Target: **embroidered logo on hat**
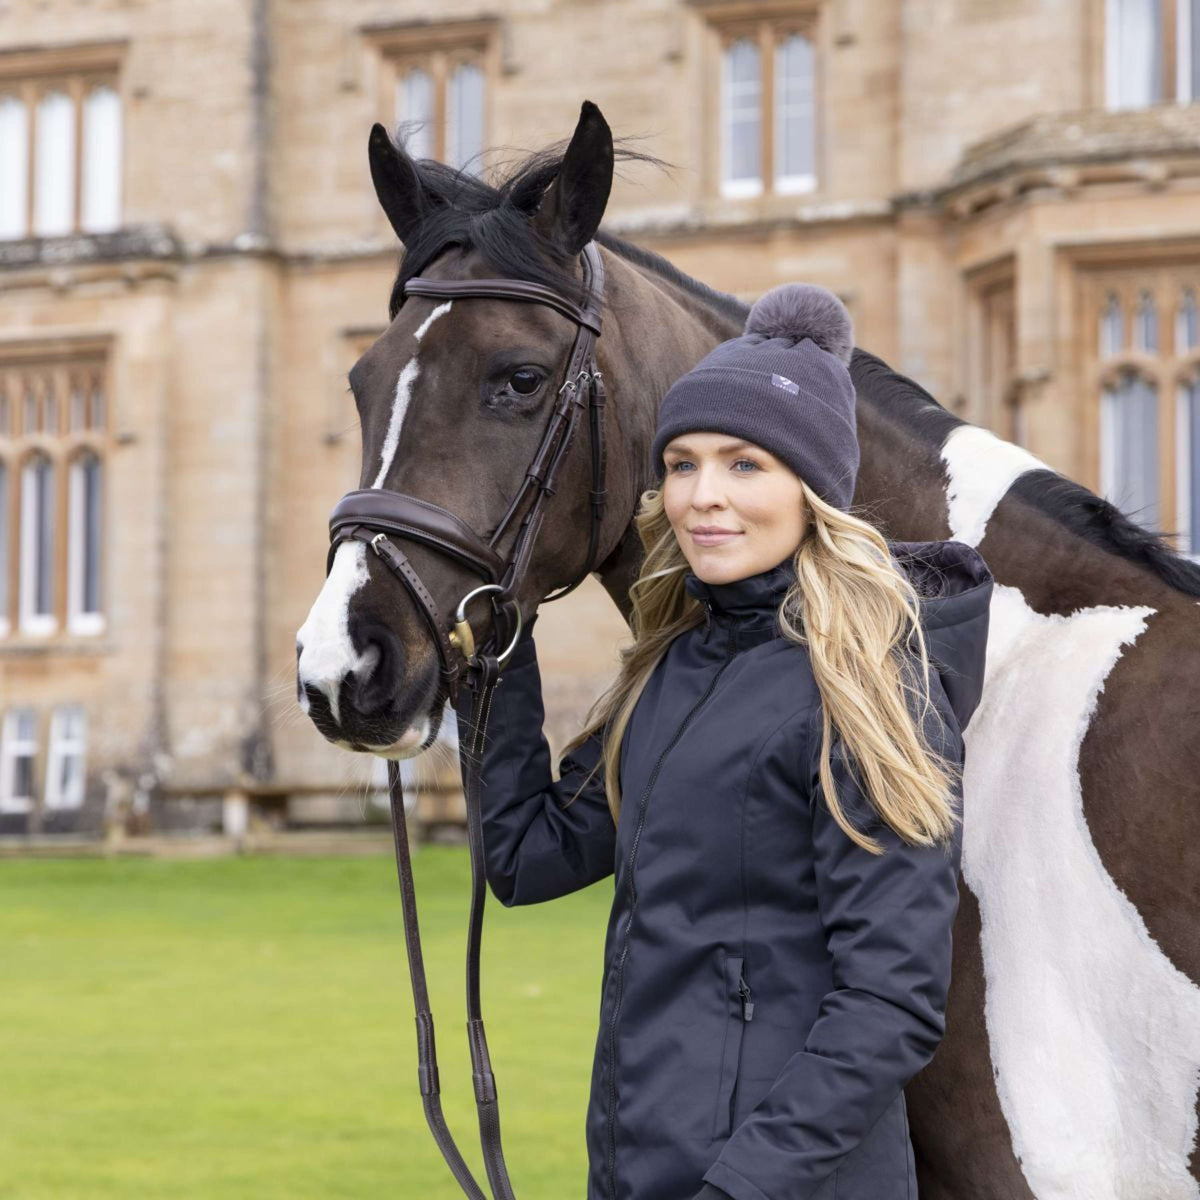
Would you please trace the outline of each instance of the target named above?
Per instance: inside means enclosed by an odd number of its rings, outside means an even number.
[[[772,385],[783,389],[797,396],[800,390],[798,384],[792,380],[779,374],[772,374]]]

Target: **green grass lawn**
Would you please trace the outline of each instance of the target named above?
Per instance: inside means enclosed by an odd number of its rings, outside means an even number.
[[[451,1198],[461,1196],[425,1125],[416,1079],[412,1006],[394,864],[386,857],[350,859],[239,858],[213,861],[0,861],[0,1200],[368,1198]],[[537,1200],[582,1197],[585,1190],[584,1118],[598,1009],[603,937],[612,881],[549,904],[505,911],[489,894],[483,965],[484,1002],[510,1172],[517,1194]],[[448,1121],[485,1191],[465,1037],[463,957],[469,866],[465,849],[427,846],[416,855],[416,880]]]

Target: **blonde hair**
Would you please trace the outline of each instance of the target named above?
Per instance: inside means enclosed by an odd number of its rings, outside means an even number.
[[[823,710],[819,777],[830,813],[848,837],[871,853],[883,853],[882,845],[851,824],[838,797],[832,767],[833,741],[838,737],[847,770],[848,756],[857,764],[863,786],[878,816],[907,843],[926,845],[948,842],[958,819],[952,790],[960,778],[959,764],[943,758],[925,737],[925,719],[933,705],[929,697],[930,663],[919,615],[919,596],[906,574],[893,563],[885,539],[875,526],[822,500],[801,480],[808,518],[806,534],[794,554],[796,578],[781,602],[778,620],[782,637],[807,647]],[[643,491],[635,525],[645,550],[641,572],[631,587],[633,644],[621,649],[619,675],[589,710],[584,729],[563,749],[565,754],[597,732],[604,737],[603,765],[606,793],[615,824],[620,812],[619,758],[622,740],[635,705],[657,663],[675,637],[705,621],[704,606],[682,586],[689,566],[666,515],[661,489]]]

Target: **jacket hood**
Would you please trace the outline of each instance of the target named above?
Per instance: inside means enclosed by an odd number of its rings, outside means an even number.
[[[965,728],[982,695],[993,577],[976,548],[954,540],[888,542],[894,563],[905,572],[920,597],[921,622],[932,664],[936,670],[961,729]],[[715,584],[706,583],[690,570],[684,574],[684,590],[737,627],[774,626],[785,593],[796,577],[791,555],[776,566],[741,579]]]

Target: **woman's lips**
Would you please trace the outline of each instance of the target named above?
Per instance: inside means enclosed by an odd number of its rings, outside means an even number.
[[[704,546],[712,546],[722,544],[742,535],[738,532],[704,533],[692,531],[693,540],[698,544]]]

